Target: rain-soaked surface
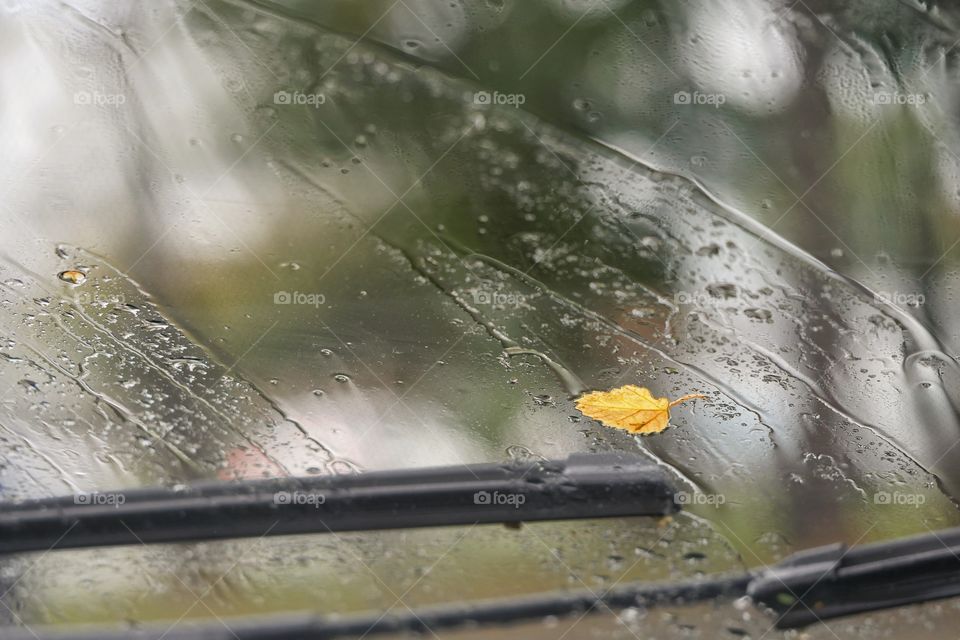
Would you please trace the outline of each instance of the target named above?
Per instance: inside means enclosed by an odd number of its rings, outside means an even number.
[[[196,480],[312,474],[516,459],[561,458],[576,451],[636,451],[669,468],[692,503],[670,522],[637,519],[321,536],[17,556],[0,564],[1,617],[9,625],[196,618],[303,609],[352,612],[645,580],[678,579],[763,565],[815,544],[880,540],[960,524],[960,403],[958,265],[960,166],[956,123],[960,12],[941,2],[524,0],[330,2],[5,0],[0,6],[3,153],[0,166],[0,499],[9,500]],[[512,631],[528,638],[587,637],[777,637],[761,612],[727,603],[545,622]],[[675,409],[670,430],[642,440],[586,419],[572,405],[577,393],[629,383],[670,397],[701,392],[707,399]],[[960,615],[953,601],[812,627],[808,637],[943,637]]]

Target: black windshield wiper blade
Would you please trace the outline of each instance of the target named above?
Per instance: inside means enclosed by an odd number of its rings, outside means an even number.
[[[749,585],[748,594],[754,601],[770,608],[777,616],[777,627],[782,628],[800,627],[822,620],[960,595],[960,527],[893,541],[850,547],[840,544],[826,546],[795,554],[757,576]]]
[[[229,618],[212,622],[150,625],[134,628],[40,626],[0,629],[0,637],[9,640],[146,640],[162,634],[166,640],[303,640],[310,637],[326,639],[451,629],[536,622],[547,616],[580,616],[586,613],[669,604],[679,605],[749,596],[755,604],[770,610],[779,629],[791,628],[848,615],[960,595],[960,528],[900,540],[853,547],[832,545],[801,552],[772,567],[748,573],[708,577],[688,582],[656,584],[630,583],[600,593],[588,590],[546,593],[493,600],[433,606],[406,611],[344,616],[321,616],[304,612],[266,617]]]
[[[297,640],[371,637],[384,634],[422,633],[427,635],[449,629],[497,626],[543,620],[547,616],[577,615],[640,606],[650,607],[660,604],[686,604],[742,595],[750,576],[742,575],[713,580],[661,585],[631,585],[615,588],[600,594],[590,591],[579,591],[518,596],[507,599],[438,606],[347,616],[323,616],[304,613],[263,617],[228,618],[210,623],[188,621],[123,628],[98,626],[70,627],[33,626],[29,629],[0,628],[0,636],[5,640],[155,640],[162,636],[163,640]]]
[[[611,453],[607,454],[574,454],[564,461],[498,464],[480,464],[330,476],[198,484],[176,489],[157,488],[83,494],[0,505],[0,553],[278,535],[490,523],[508,523],[566,519],[660,515],[676,511],[675,493],[663,469],[636,455]]]

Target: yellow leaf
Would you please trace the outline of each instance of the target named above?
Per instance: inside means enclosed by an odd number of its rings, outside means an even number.
[[[671,408],[687,400],[707,397],[700,394],[686,395],[672,402],[665,398],[655,398],[647,388],[631,385],[627,385],[610,391],[588,393],[577,400],[576,406],[584,415],[597,420],[608,426],[622,429],[644,435],[662,432],[668,426]]]

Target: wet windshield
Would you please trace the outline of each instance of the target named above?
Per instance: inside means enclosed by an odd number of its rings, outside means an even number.
[[[140,4],[8,0],[0,6],[4,57],[0,264],[0,498],[11,500],[141,486],[506,460],[556,459],[574,452],[635,451],[668,469],[686,497],[685,513],[667,521],[629,519],[528,525],[516,533],[482,527],[52,553],[4,560],[1,615],[8,624],[173,620],[304,609],[349,612],[680,577],[759,566],[815,544],[880,540],[960,524],[955,501],[960,492],[957,246],[960,172],[954,114],[959,12],[942,3],[564,0],[337,2],[210,0]],[[657,396],[706,395],[674,410],[669,431],[642,439],[585,418],[573,405],[580,392],[626,385],[648,386]],[[720,613],[689,608],[576,622],[605,638],[636,633],[763,635],[770,623],[728,606]],[[871,617],[889,629],[911,628],[917,614],[946,629],[957,616],[951,603]],[[524,637],[557,637],[575,622],[546,621]],[[818,637],[868,627],[861,618],[811,630]]]

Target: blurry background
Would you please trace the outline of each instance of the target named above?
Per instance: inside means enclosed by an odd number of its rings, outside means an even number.
[[[199,618],[302,608],[347,612],[570,587],[610,588],[620,580],[674,579],[772,562],[795,550],[832,541],[865,542],[956,525],[960,482],[957,264],[960,239],[956,111],[958,13],[937,3],[549,0],[262,2],[214,0],[133,4],[4,0],[2,7],[0,237],[0,496],[7,500],[163,483],[566,456],[573,451],[633,450],[667,467],[694,504],[671,522],[617,521],[302,538],[22,556],[0,566],[1,615],[10,623]],[[770,621],[725,605],[715,611],[627,612],[615,620],[549,621],[523,635],[765,635]],[[705,394],[710,398],[676,409],[668,432],[641,440],[581,418],[571,402],[579,391],[645,385],[659,395]],[[919,615],[933,638],[956,619],[949,602],[813,629],[817,638],[847,631],[916,635]],[[79,285],[57,276],[66,269],[87,274]]]

